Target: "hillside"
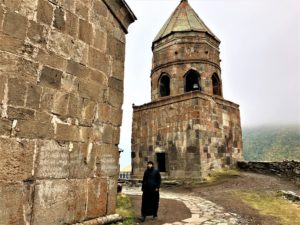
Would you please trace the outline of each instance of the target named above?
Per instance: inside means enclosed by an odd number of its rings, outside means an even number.
[[[260,161],[280,161],[288,159],[291,160],[300,160],[300,126],[262,126],[260,127],[247,127],[243,129],[244,160]]]

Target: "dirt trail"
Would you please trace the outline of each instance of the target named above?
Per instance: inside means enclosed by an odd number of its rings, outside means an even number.
[[[244,224],[255,225],[279,225],[280,223],[273,217],[262,216],[254,209],[244,203],[235,196],[232,192],[237,191],[257,191],[263,193],[273,193],[282,190],[286,190],[293,191],[300,195],[300,189],[287,180],[274,176],[245,172],[241,172],[239,176],[220,179],[219,181],[213,184],[197,186],[198,187],[179,187],[163,188],[169,192],[180,193],[192,193],[198,195],[198,196],[211,201],[224,208],[227,212],[236,213],[242,218]],[[144,223],[145,225],[150,224],[156,225],[178,221],[190,217],[191,214],[187,208],[182,202],[162,198],[159,211],[159,219],[156,221],[148,220]],[[140,196],[132,196],[134,210],[137,217],[140,215]]]

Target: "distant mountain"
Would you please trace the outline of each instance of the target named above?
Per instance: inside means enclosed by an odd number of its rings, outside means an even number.
[[[244,158],[245,160],[258,161],[271,161],[294,160],[300,160],[300,126],[294,125],[296,126],[271,126],[249,127],[243,128],[243,136]]]

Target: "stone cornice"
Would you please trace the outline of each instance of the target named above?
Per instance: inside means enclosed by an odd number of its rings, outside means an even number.
[[[178,65],[190,63],[198,63],[209,64],[216,67],[221,71],[221,67],[217,64],[207,60],[202,60],[198,59],[200,60],[194,59],[196,60],[178,60],[169,62],[156,67],[155,68],[151,70],[151,76],[149,77],[152,77],[153,73],[160,69],[167,67],[172,66],[177,64]]]
[[[200,33],[206,35],[214,40],[217,44],[218,45],[222,42],[218,39],[214,39],[216,38],[207,32],[199,31],[193,30],[195,31],[186,31],[176,32],[172,32],[164,37],[157,40],[152,43],[152,50],[158,46],[163,45],[163,44],[159,43],[163,40],[166,40],[171,37],[177,34],[181,34],[185,35],[191,33],[191,34],[194,33]],[[176,39],[181,37],[175,37],[172,39]]]
[[[197,91],[193,91],[195,92],[190,92],[179,95],[166,97],[163,98],[140,106],[137,106],[133,105],[133,109],[135,112],[140,111],[156,108],[180,102],[185,101],[192,99],[199,98],[209,101],[214,101],[218,104],[237,109],[239,108],[239,105],[230,101],[226,100],[219,96],[213,96]]]
[[[137,18],[136,17],[125,1],[126,0],[102,0],[114,16],[117,19],[125,33],[128,33],[128,28],[130,24],[134,22]]]

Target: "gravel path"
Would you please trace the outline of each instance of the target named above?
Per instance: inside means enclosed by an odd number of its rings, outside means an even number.
[[[177,221],[172,223],[165,223],[162,225],[179,225],[183,224],[198,225],[232,225],[241,224],[239,216],[237,214],[226,212],[223,207],[219,206],[212,202],[200,197],[193,194],[168,192],[168,191],[162,189],[160,192],[160,198],[171,199],[183,202],[190,211],[192,215],[190,218],[181,221]],[[123,187],[123,193],[130,195],[141,195],[142,193],[139,188],[133,187]]]

